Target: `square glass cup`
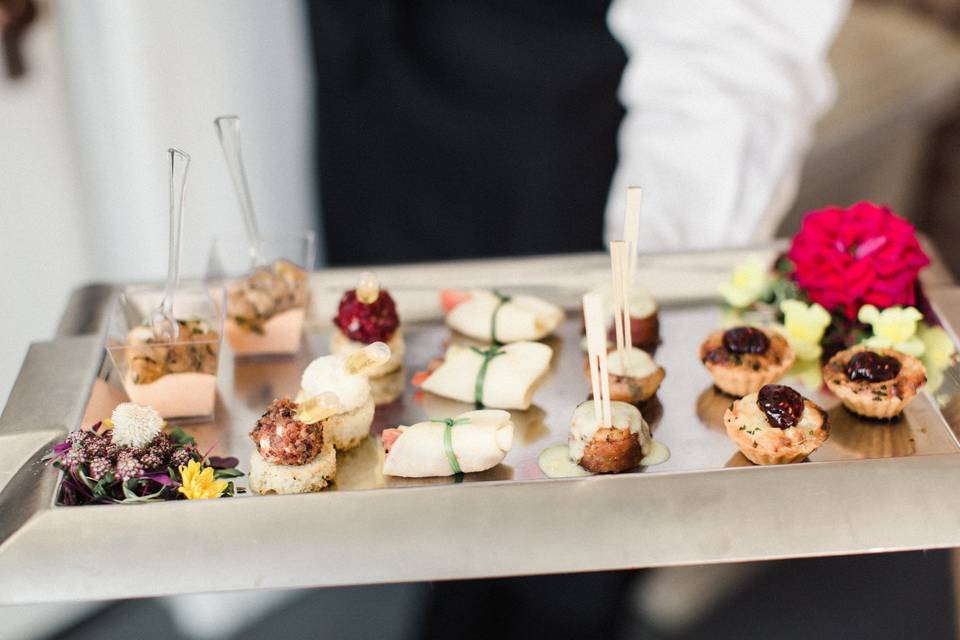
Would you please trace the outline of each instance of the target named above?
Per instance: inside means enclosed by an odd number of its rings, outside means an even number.
[[[309,275],[315,264],[316,238],[312,230],[300,233],[263,237],[261,247],[267,266],[256,270],[252,268],[249,245],[245,236],[228,236],[216,238],[213,242],[208,265],[208,278],[211,283],[223,287],[226,291],[225,336],[235,356],[240,358],[261,356],[292,355],[300,350],[304,323],[309,305]]]
[[[211,288],[204,283],[183,285],[177,290],[174,300],[174,314],[179,324],[179,338],[171,343],[155,339],[149,321],[152,310],[158,306],[163,296],[163,286],[128,287],[118,297],[113,305],[106,342],[106,349],[121,383],[131,402],[154,407],[164,418],[191,419],[208,419],[213,417],[216,400],[217,376],[223,332],[223,311],[225,304],[225,294],[222,288]]]

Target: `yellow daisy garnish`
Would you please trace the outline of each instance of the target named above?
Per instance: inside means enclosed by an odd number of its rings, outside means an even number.
[[[878,310],[874,305],[865,305],[858,311],[858,321],[871,325],[874,335],[861,342],[870,348],[889,348],[918,357],[924,354],[925,348],[924,342],[916,335],[918,323],[923,317],[920,311],[913,307],[904,307],[896,306],[887,308],[882,311]]]
[[[179,467],[182,483],[177,492],[184,494],[187,499],[207,499],[220,497],[227,488],[228,480],[214,478],[214,469],[210,467],[203,467],[198,461],[190,460],[187,465]]]
[[[796,354],[799,360],[815,360],[819,358],[822,352],[820,344],[826,328],[831,324],[831,317],[828,311],[818,303],[808,305],[798,300],[784,300],[779,306],[784,315],[784,325],[782,331]]]
[[[733,271],[728,282],[723,283],[719,289],[725,300],[729,305],[735,308],[746,308],[765,295],[769,289],[772,282],[767,263],[758,258],[754,258],[736,267]]]
[[[922,323],[917,332],[918,337],[924,343],[924,355],[931,365],[942,369],[947,367],[951,364],[956,353],[956,347],[944,329],[940,327],[930,327]]]

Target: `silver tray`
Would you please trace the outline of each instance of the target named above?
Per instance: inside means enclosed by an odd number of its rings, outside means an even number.
[[[549,341],[555,352],[551,375],[528,412],[512,412],[517,429],[514,447],[499,467],[463,478],[405,479],[382,476],[379,432],[385,427],[460,413],[471,406],[417,393],[408,385],[404,397],[377,410],[372,439],[340,457],[334,490],[302,496],[239,496],[234,499],[127,506],[58,507],[54,503],[57,474],[37,460],[67,430],[102,417],[122,393],[109,382],[102,348],[105,310],[115,288],[92,287],[78,292],[63,319],[60,338],[32,346],[0,424],[0,603],[127,597],[219,590],[321,586],[562,572],[960,546],[960,501],[952,487],[960,478],[958,372],[950,370],[936,400],[924,393],[898,422],[878,425],[853,418],[832,397],[790,381],[830,412],[832,436],[806,463],[778,468],[751,467],[724,434],[720,419],[730,399],[715,392],[697,357],[697,345],[719,324],[721,310],[713,296],[718,281],[742,252],[645,257],[640,272],[660,302],[662,344],[655,356],[668,373],[657,397],[643,408],[655,434],[673,453],[665,464],[618,476],[547,480],[536,461],[546,447],[565,442],[570,412],[589,393],[580,345],[579,294],[606,277],[607,258],[598,255],[383,268],[378,273],[397,299],[407,338],[406,378],[442,352],[452,337],[441,321],[435,293],[440,286],[492,286],[540,295],[566,306],[569,318]],[[312,322],[301,353],[295,358],[233,361],[228,352],[221,362],[216,423],[184,425],[206,449],[239,457],[244,471],[253,445],[246,434],[272,398],[295,394],[304,365],[327,350],[327,328],[340,292],[355,281],[354,269],[314,273]],[[960,318],[960,289],[944,288],[931,292],[943,319]]]

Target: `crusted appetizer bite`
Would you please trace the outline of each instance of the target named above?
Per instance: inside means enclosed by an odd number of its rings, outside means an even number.
[[[781,334],[765,329],[741,326],[712,333],[700,347],[699,356],[704,365],[713,378],[715,384],[722,392],[738,397],[757,392],[764,385],[779,381],[795,362],[795,353]]]
[[[734,442],[745,457],[755,464],[786,464],[804,460],[830,436],[826,412],[791,388],[783,385],[769,384],[762,387],[758,393],[752,393],[732,403],[724,415],[724,423],[727,434]]]
[[[475,339],[496,344],[539,340],[553,333],[564,318],[563,309],[536,297],[524,295],[507,295],[498,291],[476,290],[464,292],[444,289],[441,293],[441,301],[445,311],[447,325],[462,334]]]
[[[617,473],[636,468],[650,450],[652,441],[649,427],[636,407],[628,403],[615,401],[610,403],[611,415],[610,427],[605,427],[597,421],[593,399],[578,405],[572,417],[568,444],[570,458],[586,470],[596,473]]]
[[[537,342],[515,342],[510,344],[482,348],[451,345],[442,360],[431,362],[431,369],[414,377],[414,384],[431,393],[463,402],[472,403],[478,408],[517,409],[524,410],[530,407],[534,393],[542,382],[548,370],[552,356],[552,348]]]
[[[256,447],[250,459],[250,489],[258,494],[292,494],[319,491],[328,485],[336,476],[336,454],[332,442],[325,437],[323,420],[307,423],[301,420],[300,407],[288,398],[274,400],[249,434]]]
[[[333,320],[335,327],[330,339],[331,353],[349,355],[372,343],[383,342],[389,346],[391,353],[390,359],[368,372],[368,378],[380,378],[401,368],[405,352],[405,344],[395,303],[388,291],[381,288],[374,274],[366,271],[361,277],[356,289],[345,292],[341,299],[337,314]]]
[[[163,418],[208,416],[214,413],[220,337],[207,321],[201,319],[177,320],[179,334],[174,342],[157,336],[151,326],[143,325],[132,328],[127,335],[127,345],[122,347],[127,371],[123,377],[124,388],[130,400],[138,404],[152,406]]]
[[[665,375],[664,369],[656,364],[647,351],[634,347],[626,354],[622,354],[616,349],[610,351],[607,356],[610,394],[610,400],[619,401],[635,404],[645,401],[655,395]],[[590,370],[589,361],[585,358],[584,369],[585,375],[590,379]],[[627,362],[623,362],[625,355]]]
[[[914,398],[927,381],[923,364],[915,357],[890,349],[872,349],[862,346],[856,346],[835,354],[823,368],[823,378],[827,386],[841,401],[846,408],[856,414],[870,418],[887,419],[898,416]]]
[[[434,420],[384,430],[382,436],[385,453],[383,471],[385,475],[417,478],[421,477],[446,476],[483,471],[500,464],[512,446],[514,427],[509,412],[498,410],[479,410],[463,413],[453,418]]]
[[[355,446],[368,436],[375,412],[375,407],[370,384],[365,371],[378,366],[390,358],[390,349],[383,343],[374,343],[348,357],[341,355],[331,355],[315,359],[304,371],[301,381],[301,389],[296,398],[298,403],[305,403],[328,392],[336,395],[339,400],[339,409],[335,414],[325,418],[325,435],[338,450],[347,450]]]
[[[299,349],[307,301],[307,279],[305,271],[287,260],[277,260],[272,265],[258,269],[248,277],[230,284],[227,288],[227,315],[224,332],[232,350],[238,355],[277,354],[295,353]]]

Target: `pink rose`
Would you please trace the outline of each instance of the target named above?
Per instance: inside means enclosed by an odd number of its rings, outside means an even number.
[[[795,266],[793,278],[810,299],[830,310],[841,309],[850,320],[854,319],[860,306],[869,303],[881,308],[896,305],[915,305],[915,284],[920,270],[929,264],[929,260],[917,241],[914,226],[892,213],[889,209],[869,202],[859,202],[846,209],[831,207],[808,213],[804,218],[801,230],[794,238],[788,256]]]

